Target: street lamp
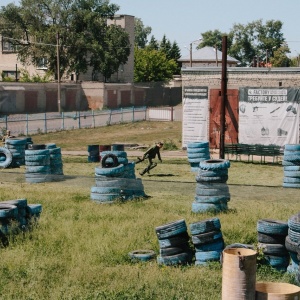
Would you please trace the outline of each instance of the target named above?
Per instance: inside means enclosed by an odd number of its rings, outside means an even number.
[[[200,38],[196,40],[191,42],[190,45],[190,67],[192,67],[192,47],[193,43],[202,41],[202,39]]]

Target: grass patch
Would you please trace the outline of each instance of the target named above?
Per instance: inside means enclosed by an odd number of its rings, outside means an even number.
[[[145,192],[150,198],[112,204],[98,204],[90,200],[90,189],[95,184],[94,169],[100,163],[87,163],[87,157],[63,157],[65,181],[36,184],[26,184],[24,177],[25,168],[0,170],[0,200],[27,198],[29,203],[42,203],[43,211],[37,227],[33,230],[10,240],[9,248],[1,248],[0,273],[0,289],[1,299],[131,299],[173,299],[202,300],[220,299],[222,283],[222,272],[220,263],[213,263],[205,267],[196,266],[174,267],[158,266],[155,260],[144,263],[133,263],[128,256],[128,252],[139,249],[152,249],[158,254],[159,247],[154,227],[183,218],[188,224],[214,216],[208,213],[202,214],[191,213],[191,206],[194,199],[196,186],[195,173],[191,172],[187,159],[164,158],[162,153],[163,163],[158,165],[150,174],[142,177]],[[257,244],[256,224],[259,219],[267,218],[287,221],[289,217],[299,211],[299,190],[282,188],[283,172],[282,167],[275,165],[247,164],[233,161],[229,170],[229,186],[231,197],[228,211],[215,215],[220,218],[225,244],[240,243]],[[130,140],[134,138],[136,128],[158,128],[157,122],[148,124],[126,124],[118,125],[115,137],[112,130],[115,126],[104,127],[103,137],[109,130],[110,140],[104,138],[102,144],[118,141],[120,128],[129,132]],[[257,281],[276,281],[294,283],[294,278],[290,275],[278,272],[267,266],[259,266],[257,272]],[[59,145],[65,143],[67,149],[72,150],[74,140],[64,140],[64,132],[52,134],[49,140],[37,140],[48,135],[34,136],[33,140],[37,143],[54,141]],[[140,178],[138,171],[146,166],[141,163],[136,166],[136,176]],[[86,146],[79,139],[76,147],[82,150]],[[94,131],[84,130],[86,139]],[[166,128],[174,123],[163,123]],[[91,138],[86,144],[95,144]],[[152,142],[152,137],[148,138],[145,143]],[[136,138],[139,143],[143,141]]]

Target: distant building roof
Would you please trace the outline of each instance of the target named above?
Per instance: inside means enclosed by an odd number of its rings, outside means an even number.
[[[218,50],[217,51],[217,56],[215,48],[206,46],[193,52],[192,53],[192,59],[194,62],[197,61],[204,61],[202,62],[209,61],[216,61],[216,59],[221,62],[222,60],[222,52]],[[190,61],[190,55],[186,55],[188,56],[183,56],[179,59],[177,60],[182,62],[185,61]],[[240,62],[236,59],[230,56],[227,56],[227,62],[233,62],[237,63]]]

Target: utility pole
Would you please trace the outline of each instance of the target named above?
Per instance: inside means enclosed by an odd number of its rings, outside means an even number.
[[[58,108],[58,112],[61,113],[61,95],[60,72],[60,67],[59,50],[59,33],[57,33],[57,85],[57,98]]]
[[[227,102],[227,36],[223,36],[222,41],[222,69],[221,90],[221,95],[220,116],[220,143],[219,158],[224,160],[225,156],[225,129],[226,131],[225,124],[225,109]]]
[[[192,67],[192,46],[193,42],[191,42],[190,45],[190,67]]]

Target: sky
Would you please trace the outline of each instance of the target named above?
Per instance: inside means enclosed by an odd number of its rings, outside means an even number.
[[[228,33],[234,24],[241,24],[245,25],[250,22],[262,19],[263,23],[269,20],[278,20],[283,23],[282,32],[291,50],[290,57],[294,57],[300,54],[300,0],[251,0],[249,1],[243,0],[158,0],[110,0],[110,2],[119,5],[120,9],[116,14],[124,14],[133,16],[142,20],[143,24],[152,28],[151,34],[149,35],[148,41],[153,34],[156,40],[160,41],[165,33],[167,39],[172,43],[176,41],[181,51],[181,56],[188,56],[190,43],[201,38],[201,33],[212,30],[218,30],[224,33]],[[18,6],[19,1],[15,0],[1,0],[0,5],[4,6],[11,2],[15,2]]]

